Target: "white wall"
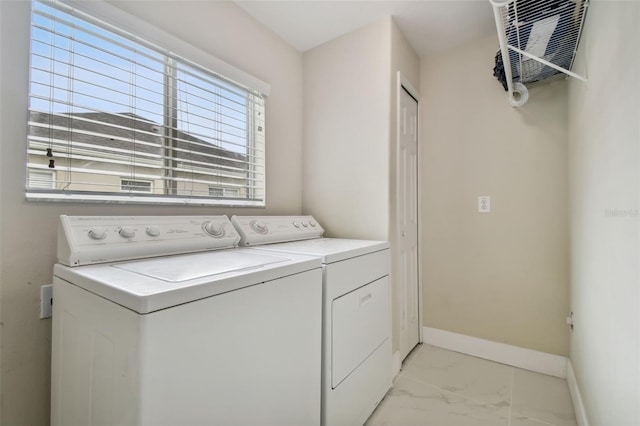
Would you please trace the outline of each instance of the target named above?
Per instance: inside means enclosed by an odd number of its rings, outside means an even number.
[[[372,239],[389,239],[393,204],[395,200],[394,190],[396,121],[396,73],[400,70],[414,86],[418,87],[419,71],[419,59],[390,16],[380,21],[335,39],[304,53],[304,102],[303,211],[313,215],[325,226],[328,235],[344,237]]]
[[[271,84],[271,95],[267,101],[267,208],[236,210],[210,208],[89,204],[42,203],[26,202],[24,198],[28,69],[30,1],[1,1],[0,6],[1,25],[0,122],[0,227],[1,236],[0,282],[2,346],[1,353],[2,416],[0,423],[7,425],[47,425],[49,420],[50,352],[51,320],[39,320],[39,287],[52,281],[52,266],[56,260],[57,219],[60,214],[83,215],[151,214],[299,214],[301,210],[302,55],[256,22],[238,7],[229,2],[167,1],[117,2],[118,6]]]
[[[588,76],[588,82],[571,81],[569,95],[570,184],[571,196],[571,308],[574,313],[575,328],[571,336],[571,359],[590,424],[628,426],[640,424],[640,246],[640,199],[640,2],[591,1],[575,68]]]
[[[303,54],[304,70],[304,145],[302,174],[303,178],[303,210],[314,215],[327,230],[327,235],[344,237],[387,240],[389,231],[389,186],[390,85],[391,17],[326,43]]]
[[[491,74],[498,45],[497,36],[474,40],[460,48],[422,59],[420,92],[422,96],[421,142],[422,146],[422,246],[424,321],[426,326],[559,355],[568,355],[568,330],[564,320],[569,311],[567,154],[567,101],[566,80],[530,89],[529,102],[522,108],[512,108],[501,85]],[[481,195],[491,195],[492,213],[484,214],[477,213],[477,197]]]

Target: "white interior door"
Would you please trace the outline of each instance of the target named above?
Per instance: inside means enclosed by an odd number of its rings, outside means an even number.
[[[399,103],[399,111],[398,172],[398,220],[399,228],[398,243],[396,249],[398,253],[398,269],[396,278],[397,282],[399,315],[399,343],[400,359],[403,360],[414,347],[420,342],[419,296],[418,263],[418,158],[417,154],[418,146],[418,102],[402,86]]]

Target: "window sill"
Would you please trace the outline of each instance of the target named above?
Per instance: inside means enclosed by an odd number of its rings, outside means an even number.
[[[121,195],[117,195],[110,193],[103,193],[86,194],[63,192],[42,192],[26,191],[26,200],[31,201],[60,202],[98,203],[117,204],[141,204],[164,205],[199,206],[234,207],[266,207],[266,202],[258,200],[220,199],[196,198],[192,198],[180,196],[160,196],[133,194]]]

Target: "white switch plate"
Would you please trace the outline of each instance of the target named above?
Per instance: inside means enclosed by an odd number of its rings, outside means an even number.
[[[41,286],[41,292],[40,319],[43,319],[52,317],[53,292],[53,288],[51,284]]]
[[[481,213],[490,213],[491,211],[491,205],[490,196],[479,196],[478,199],[478,212]]]

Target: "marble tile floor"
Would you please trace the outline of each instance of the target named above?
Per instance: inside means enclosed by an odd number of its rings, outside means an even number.
[[[417,346],[406,360],[391,389],[364,426],[561,426],[577,426],[576,420],[566,380],[529,371],[447,350],[424,344]]]

